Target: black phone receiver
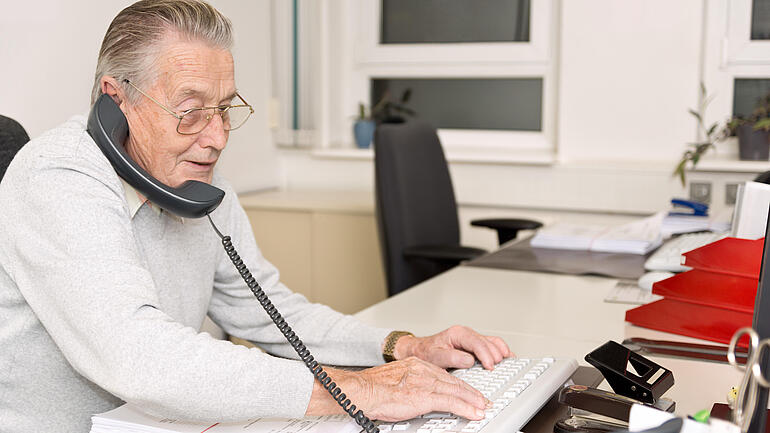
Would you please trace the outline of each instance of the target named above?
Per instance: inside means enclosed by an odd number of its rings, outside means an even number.
[[[87,124],[87,131],[107,158],[120,177],[151,201],[163,209],[184,218],[199,218],[205,216],[217,208],[226,194],[222,190],[206,183],[192,180],[187,181],[177,188],[169,187],[154,178],[129,157],[123,145],[128,135],[128,124],[124,114],[109,95],[103,93],[92,107]]]

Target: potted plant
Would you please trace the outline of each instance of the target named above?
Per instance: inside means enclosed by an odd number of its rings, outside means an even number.
[[[386,91],[378,102],[373,106],[367,115],[366,107],[363,103],[359,103],[359,111],[357,119],[354,125],[354,135],[356,142],[358,148],[367,148],[371,145],[373,138],[376,124],[387,123],[403,123],[405,120],[403,116],[414,116],[416,113],[405,105],[409,100],[411,95],[411,89],[405,89],[398,101],[391,101],[390,92]]]
[[[375,121],[366,112],[366,108],[363,103],[359,103],[359,113],[353,128],[354,136],[357,147],[364,149],[370,147],[372,142],[375,128]]]
[[[380,100],[372,109],[372,116],[378,124],[385,123],[403,123],[405,120],[404,116],[414,116],[415,112],[406,106],[411,96],[411,88],[406,88],[397,102],[391,100],[390,91],[386,90]]]
[[[759,99],[758,103],[751,115],[746,118],[738,116],[734,117],[727,122],[727,134],[738,137],[739,147],[739,158],[742,160],[768,160],[770,156],[770,93]]]
[[[707,127],[704,121],[705,112],[707,107],[713,98],[708,96],[704,85],[701,82],[701,102],[697,111],[689,108],[689,113],[693,115],[697,121],[699,130],[703,135],[703,140],[692,143],[688,143],[688,149],[684,152],[672,175],[679,177],[683,187],[686,185],[685,173],[689,162],[691,169],[695,167],[700,159],[710,148],[714,147],[715,143],[725,138],[725,130],[718,131],[718,121]]]

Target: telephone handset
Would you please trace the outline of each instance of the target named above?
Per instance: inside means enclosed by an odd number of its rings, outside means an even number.
[[[368,433],[379,433],[379,428],[353,404],[314,358],[269,299],[237,253],[229,236],[223,235],[214,224],[210,216],[224,198],[224,191],[205,183],[197,181],[187,181],[178,188],[171,188],[154,178],[129,157],[123,145],[128,135],[128,124],[124,114],[109,95],[102,94],[93,105],[88,119],[87,130],[109,161],[120,177],[158,206],[181,217],[196,218],[206,216],[219,237],[228,256],[260,304],[314,376],[332,396],[337,403]]]
[[[118,174],[122,178],[156,205],[178,216],[189,218],[203,217],[216,209],[225,196],[223,191],[206,183],[192,180],[187,181],[177,188],[171,188],[154,178],[129,157],[123,144],[128,135],[128,125],[124,114],[109,95],[103,93],[95,102],[88,119],[87,128],[88,132],[105,155]]]

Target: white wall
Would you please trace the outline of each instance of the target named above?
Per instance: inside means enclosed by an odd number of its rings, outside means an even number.
[[[61,123],[74,114],[87,114],[96,60],[101,41],[112,18],[124,7],[133,2],[125,0],[101,1],[74,0],[65,2],[58,0],[4,2],[0,20],[0,97],[0,113],[20,121],[32,138]],[[279,177],[279,165],[267,125],[270,74],[269,9],[266,1],[246,2],[231,0],[210,1],[232,20],[235,29],[236,45],[233,51],[236,65],[236,81],[243,96],[254,106],[255,114],[243,128],[232,133],[229,144],[219,163],[219,168],[239,191],[248,191],[277,185]]]
[[[640,0],[619,2],[615,0],[562,1],[562,29],[560,66],[559,155],[563,161],[586,160],[660,160],[674,162],[684,149],[685,143],[694,139],[696,121],[686,110],[697,106],[698,96],[703,4],[703,0]]]

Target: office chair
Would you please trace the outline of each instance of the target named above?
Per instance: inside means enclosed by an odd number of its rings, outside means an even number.
[[[1,181],[11,161],[21,147],[29,141],[29,137],[23,127],[13,119],[0,115],[0,179]]]
[[[402,124],[381,124],[377,126],[374,138],[376,214],[382,254],[389,294],[394,295],[420,282],[457,265],[461,262],[485,254],[485,250],[460,245],[459,223],[455,198],[447,163],[435,128],[424,122],[410,121]],[[511,219],[473,220],[472,225],[497,229],[499,242],[503,243],[516,237],[518,230],[538,229],[542,224],[533,220]]]

